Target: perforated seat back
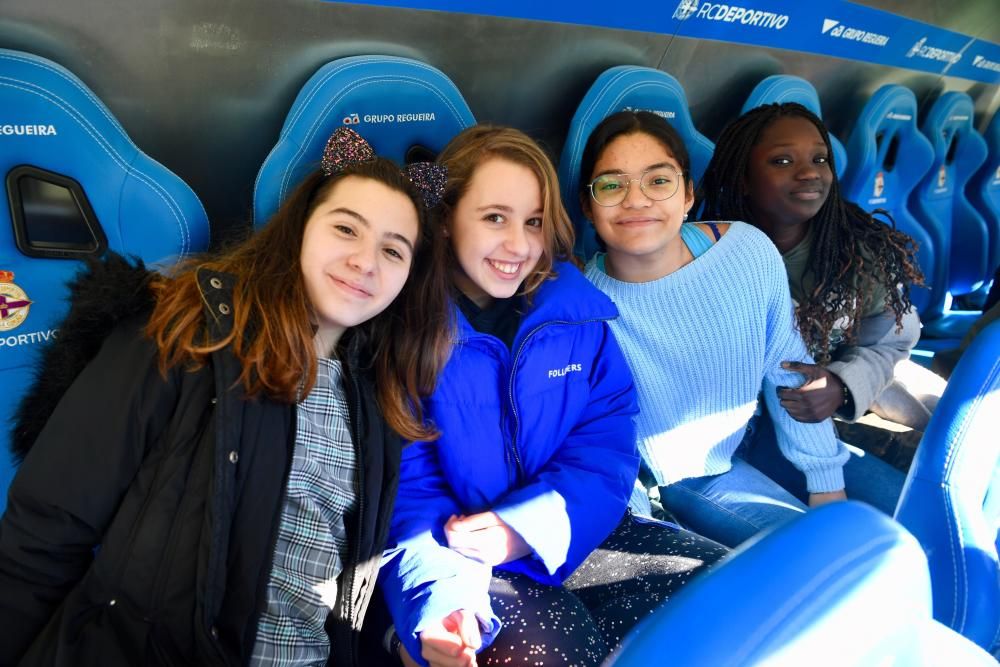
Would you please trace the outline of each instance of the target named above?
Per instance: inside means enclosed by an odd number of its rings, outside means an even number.
[[[1000,439],[997,435],[997,416],[1000,412],[1000,321],[983,329],[965,352],[955,369],[928,425],[911,466],[896,513],[896,519],[918,538],[928,557],[932,581],[935,618],[988,650],[1000,638],[1000,568],[998,564],[996,496],[1000,491],[997,467],[1000,462]]]
[[[304,85],[290,109],[275,145],[258,172],[254,192],[254,225],[264,225],[284,199],[308,173],[317,168],[327,139],[338,126],[348,125],[364,137],[378,153],[401,164],[415,151],[420,153],[419,159],[432,159],[458,132],[476,123],[471,110],[452,81],[437,69],[415,60],[390,56],[354,56],[330,62],[320,68]]]
[[[995,272],[1000,265],[1000,110],[994,116],[986,130],[984,137],[988,151],[986,160],[969,182],[965,193],[983,218],[988,230],[989,238],[989,246],[987,262],[987,273]]]
[[[636,66],[618,66],[605,71],[595,81],[579,105],[573,117],[559,163],[559,175],[563,202],[577,230],[576,255],[587,258],[592,255],[597,248],[593,228],[584,217],[579,200],[580,161],[587,141],[594,128],[607,116],[622,110],[650,111],[664,117],[683,138],[691,160],[692,183],[696,184],[700,179],[714,151],[714,144],[694,127],[684,89],[674,77],[660,70]]]
[[[741,115],[752,109],[765,104],[795,102],[800,104],[822,119],[821,106],[817,92],[811,83],[799,77],[788,75],[773,75],[764,79],[755,87],[741,109]],[[843,177],[847,164],[847,156],[846,149],[837,137],[830,133],[830,140],[833,152],[833,160],[838,177]]]
[[[987,151],[985,142],[973,127],[974,108],[971,98],[966,93],[948,92],[939,97],[921,123],[921,129],[934,147],[934,159],[930,169],[911,195],[914,213],[920,223],[930,234],[936,250],[936,264],[931,283],[931,302],[923,314],[926,320],[934,320],[946,314],[948,294],[965,294],[976,290],[987,278],[987,263],[989,252],[989,236],[984,219],[969,202],[964,191],[968,181],[985,160]]]
[[[843,179],[843,196],[869,211],[882,208],[890,213],[899,229],[912,237],[918,245],[917,261],[929,284],[932,280],[938,254],[930,235],[919,223],[910,210],[909,196],[928,170],[933,160],[933,148],[917,127],[917,105],[915,96],[909,89],[898,85],[885,85],[875,92],[866,104],[859,116],[847,143],[848,168]],[[911,293],[913,303],[922,314],[930,302],[930,289],[914,288]]]
[[[52,337],[67,308],[65,282],[81,268],[80,258],[109,249],[153,263],[180,257],[208,248],[209,228],[206,213],[192,190],[175,175],[137,148],[105,105],[77,77],[56,63],[27,53],[0,49],[0,170],[7,184],[0,192],[0,368],[8,416],[14,411],[32,378],[39,347]],[[4,464],[0,464],[0,508],[5,504],[6,488],[13,471],[6,465],[10,423],[4,421],[0,442]]]

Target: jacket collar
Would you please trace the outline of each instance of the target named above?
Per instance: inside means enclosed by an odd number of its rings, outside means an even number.
[[[617,307],[605,294],[592,285],[588,279],[571,263],[563,261],[554,264],[556,277],[545,281],[532,296],[530,308],[523,318],[515,341],[515,345],[528,332],[540,326],[554,322],[580,323],[595,320],[608,320],[617,318],[619,314]],[[483,335],[473,329],[458,307],[454,304],[453,311],[457,326],[456,337],[459,342]]]
[[[235,276],[225,273],[214,271],[204,268],[198,268],[196,276],[206,315],[206,324],[209,330],[210,337],[217,340],[226,336],[233,330],[233,293],[236,281]]]

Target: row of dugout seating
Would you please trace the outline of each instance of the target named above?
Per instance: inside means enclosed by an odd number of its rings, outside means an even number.
[[[853,609],[850,599],[868,579],[859,576],[868,553],[881,573],[894,570],[884,565],[895,561],[878,549],[856,551],[854,538],[881,543],[877,533],[886,533],[886,545],[913,539],[900,526],[901,523],[918,538],[927,560],[923,575],[915,565],[895,586],[907,596],[878,596],[893,624],[903,612],[912,633],[920,626],[974,656],[956,632],[987,649],[996,643],[1000,624],[1000,570],[997,555],[1000,480],[996,479],[1000,442],[990,437],[988,420],[1000,407],[1000,324],[986,329],[957,368],[924,438],[896,516],[900,524],[847,507],[813,514],[731,558],[727,565],[694,586],[638,631],[618,658],[618,665],[639,664],[628,657],[662,650],[671,655],[678,641],[696,638],[699,645],[712,640],[707,633],[690,634],[683,617],[697,618],[701,603],[716,609],[729,604],[744,611],[733,635],[755,634],[765,648],[732,654],[746,658],[743,662],[694,661],[680,664],[757,664],[778,650],[811,646],[812,655],[842,645],[844,629],[862,625],[836,625],[854,617],[835,610]],[[31,133],[0,137],[0,163],[8,188],[0,196],[0,311],[7,327],[0,347],[0,372],[15,406],[29,379],[37,345],[19,342],[22,330],[44,331],[56,325],[66,310],[64,282],[83,258],[110,249],[136,255],[151,263],[166,262],[208,247],[207,217],[190,188],[135,147],[104,105],[73,74],[41,57],[0,49],[0,107],[12,110],[12,127],[36,127]],[[316,165],[328,134],[340,124],[355,124],[377,151],[400,162],[436,153],[457,131],[476,123],[465,99],[442,72],[416,61],[396,57],[354,56],[323,65],[297,95],[254,187],[254,225],[263,225],[298,179]],[[646,68],[616,67],[599,77],[574,117],[560,167],[565,200],[582,231],[574,184],[582,144],[590,130],[608,114],[628,106],[662,112],[683,133],[695,159],[696,176],[704,169],[713,148],[708,139],[696,133],[681,86],[670,75]],[[908,90],[887,93],[882,89],[871,102],[871,122],[863,124],[872,141],[865,144],[855,131],[847,143],[847,161],[861,171],[884,166],[886,155],[895,152],[895,170],[887,169],[883,180],[904,171],[920,180],[902,152],[903,132],[915,132],[915,101],[906,121],[897,100],[914,100]],[[813,604],[780,607],[780,614],[761,615],[746,606],[757,594],[736,585],[761,583],[775,606],[815,589],[796,578],[836,551],[838,564],[862,563],[861,570],[843,567],[814,591],[833,606],[829,614]],[[794,99],[819,112],[815,89],[800,80],[770,78],[747,103]],[[420,118],[412,122],[361,124],[358,120],[381,113],[389,99],[395,109],[412,109]],[[822,536],[832,537],[815,557],[807,549],[778,549],[770,556],[767,545],[799,540],[804,548]],[[884,655],[911,656],[905,632],[880,645]],[[933,600],[933,617],[955,632],[933,625],[922,611]],[[664,627],[675,628],[670,644],[659,634]],[[58,237],[68,227],[76,229],[68,244]],[[926,590],[926,566],[929,564],[931,595]]]

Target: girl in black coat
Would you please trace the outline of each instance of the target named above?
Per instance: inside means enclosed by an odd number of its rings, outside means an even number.
[[[342,127],[331,137],[320,169],[308,177],[261,232],[224,254],[193,260],[162,276],[112,256],[75,282],[72,309],[19,412],[14,448],[24,460],[12,484],[0,534],[0,665],[121,665],[358,664],[357,637],[377,573],[398,478],[399,436],[423,440],[436,434],[423,423],[419,400],[431,390],[446,349],[444,265],[426,227],[423,199],[434,197],[444,179],[430,165],[405,172],[375,154],[355,132]]]

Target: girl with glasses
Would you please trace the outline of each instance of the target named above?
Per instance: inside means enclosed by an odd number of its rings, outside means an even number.
[[[795,419],[814,422],[834,415],[853,422],[868,411],[922,432],[944,387],[944,381],[909,360],[909,352],[920,336],[920,320],[910,301],[910,286],[924,282],[914,259],[913,239],[842,198],[832,159],[829,136],[821,120],[800,104],[763,105],[748,112],[725,128],[703,181],[705,215],[744,220],[766,233],[781,253],[797,314],[799,328],[816,363],[795,367],[810,379],[804,387],[782,391],[782,404]]]
[[[745,223],[684,223],[694,202],[688,154],[681,138],[663,118],[651,113],[625,111],[610,116],[594,129],[584,150],[581,168],[581,203],[605,251],[594,256],[586,267],[586,276],[616,303],[621,316],[609,323],[635,375],[639,398],[638,441],[646,480],[659,487],[660,502],[687,527],[732,547],[764,529],[795,517],[811,506],[845,498],[843,468],[849,452],[836,438],[830,420],[807,424],[793,420],[779,404],[776,388],[801,384],[801,375],[781,367],[782,361],[811,361],[792,321],[792,308],[779,255],[765,235]],[[773,416],[782,453],[804,475],[809,493],[804,503],[735,454],[751,427],[761,388]],[[656,188],[649,174],[676,175],[676,187]],[[622,184],[620,189],[604,187],[609,178]]]
[[[725,553],[721,546],[662,522],[636,520],[625,512],[638,467],[634,425],[636,398],[630,371],[609,328],[618,311],[569,261],[573,240],[572,226],[562,206],[554,168],[540,147],[524,134],[509,128],[478,126],[460,133],[438,157],[449,172],[437,228],[448,241],[454,321],[452,354],[424,411],[442,433],[437,442],[417,441],[404,448],[398,499],[381,578],[405,661],[437,666],[522,664],[599,665],[627,631],[693,575]]]
[[[382,554],[398,477],[400,438],[433,440],[436,432],[424,423],[419,401],[443,362],[446,292],[440,254],[426,223],[423,199],[435,197],[433,165],[404,172],[345,127],[330,137],[321,168],[308,176],[261,231],[223,254],[199,257],[161,274],[112,256],[75,280],[73,307],[19,412],[14,440],[23,458],[0,527],[0,664],[65,665],[269,665],[360,664],[357,641]]]

